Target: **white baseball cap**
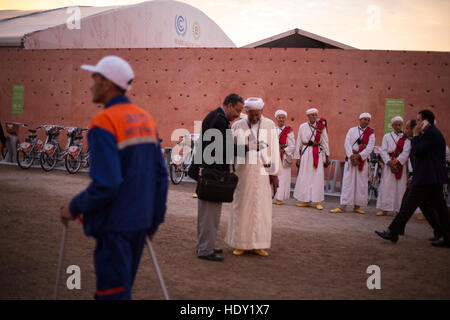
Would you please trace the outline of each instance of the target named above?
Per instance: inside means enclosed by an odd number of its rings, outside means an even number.
[[[123,59],[117,56],[106,56],[99,61],[96,66],[88,65],[82,65],[81,68],[88,71],[100,74],[118,86],[123,89],[128,90],[131,88],[131,83],[134,78],[134,73],[130,65]]]

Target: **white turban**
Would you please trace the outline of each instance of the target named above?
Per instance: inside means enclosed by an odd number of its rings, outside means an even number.
[[[370,113],[362,113],[361,115],[360,113],[359,119],[366,118],[372,119],[371,118],[371,117]]]
[[[401,116],[397,116],[391,119],[391,125],[395,122],[399,121],[403,123],[404,121],[402,117]]]
[[[275,117],[276,119],[278,115],[285,115],[283,116],[287,117],[287,112],[283,110],[280,109],[275,112]]]
[[[263,99],[259,98],[251,97],[253,98],[249,98],[246,100],[245,101],[244,105],[247,110],[262,110],[264,105]]]
[[[314,108],[311,108],[307,110],[306,113],[307,115],[317,113],[317,115],[319,111],[317,110],[319,109]]]

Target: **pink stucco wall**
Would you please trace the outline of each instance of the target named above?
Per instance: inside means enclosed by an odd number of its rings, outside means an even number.
[[[0,121],[18,121],[27,123],[32,127],[45,123],[86,126],[101,107],[91,103],[90,87],[92,82],[89,73],[80,69],[80,64],[96,64],[101,57],[112,54],[121,56],[129,61],[136,73],[136,80],[129,95],[134,103],[150,111],[156,120],[164,146],[173,146],[169,136],[175,128],[186,128],[192,132],[195,120],[201,121],[208,111],[219,106],[228,93],[235,92],[245,97],[258,96],[265,100],[264,116],[272,118],[275,110],[283,107],[288,113],[288,123],[294,127],[296,133],[300,124],[306,120],[305,110],[311,107],[318,107],[321,116],[328,118],[332,159],[344,159],[343,145],[346,132],[351,126],[355,126],[360,112],[370,112],[373,116],[371,124],[376,133],[376,144],[380,146],[383,133],[385,98],[405,98],[405,119],[413,118],[423,107],[435,111],[439,127],[448,142],[450,138],[450,52],[418,52],[349,50],[241,48],[237,49],[106,49],[34,50],[0,49],[0,87]],[[25,106],[23,115],[11,115],[12,87],[15,83],[25,85]]]

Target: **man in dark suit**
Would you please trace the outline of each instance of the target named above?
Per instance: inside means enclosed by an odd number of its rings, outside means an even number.
[[[412,152],[414,155],[414,172],[410,188],[399,212],[387,230],[382,232],[375,231],[379,236],[394,243],[398,241],[398,235],[402,233],[407,222],[418,207],[431,203],[437,213],[439,222],[439,229],[443,236],[443,240],[432,242],[433,246],[444,247],[450,247],[450,237],[449,214],[443,193],[443,185],[446,184],[448,179],[445,166],[445,159],[446,143],[444,138],[439,130],[434,125],[435,118],[433,113],[428,110],[421,110],[417,116],[417,124],[414,130],[414,137],[412,140]]]
[[[222,106],[209,113],[202,122],[201,147],[197,149],[201,152],[201,167],[212,167],[219,170],[229,171],[234,155],[233,139],[230,128],[230,122],[239,117],[244,105],[244,100],[238,94],[230,94],[225,99]],[[216,255],[223,251],[220,249],[215,249],[215,244],[217,233],[219,227],[222,203],[203,200],[198,199],[198,223],[197,234],[198,238],[197,249],[197,254],[198,258],[212,261],[223,261],[223,257]],[[213,149],[209,148],[205,150],[210,144],[215,144],[214,131],[209,129],[214,129],[219,130],[223,138],[222,150]],[[231,145],[227,149],[227,143]],[[197,153],[194,158],[198,157]]]

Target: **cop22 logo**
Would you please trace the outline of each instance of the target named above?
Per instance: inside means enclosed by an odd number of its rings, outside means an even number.
[[[187,28],[187,20],[184,16],[178,15],[176,15],[175,18],[175,29],[178,35],[183,36],[186,34]]]
[[[200,27],[199,23],[195,21],[192,26],[192,33],[195,40],[198,40],[200,37]]]

